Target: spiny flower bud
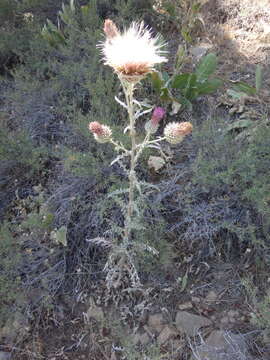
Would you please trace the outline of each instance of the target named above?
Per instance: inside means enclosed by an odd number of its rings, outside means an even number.
[[[174,122],[167,124],[164,130],[164,135],[167,141],[172,144],[177,144],[181,142],[184,138],[184,137],[192,132],[193,127],[191,123],[189,122],[185,122],[179,123]]]
[[[146,122],[145,127],[146,132],[153,134],[158,130],[160,120],[164,117],[165,113],[165,109],[164,109],[161,107],[156,107],[154,110],[150,121]]]
[[[158,124],[163,117],[164,117],[165,113],[165,109],[161,107],[156,107],[153,112],[152,116],[151,121],[153,124]]]
[[[97,122],[90,122],[89,125],[89,129],[93,134],[95,138],[96,141],[100,143],[105,143],[110,141],[112,132],[110,128]]]
[[[104,32],[108,40],[112,39],[119,35],[119,31],[118,31],[117,27],[112,20],[108,19],[106,19],[104,25]]]

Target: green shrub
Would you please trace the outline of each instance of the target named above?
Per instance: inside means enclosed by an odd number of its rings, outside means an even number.
[[[18,276],[18,266],[20,258],[20,253],[18,244],[16,239],[10,228],[9,224],[5,221],[0,228],[0,255],[1,259],[0,272],[0,326],[6,320],[10,311],[10,307],[14,302],[17,298],[20,291],[20,280]]]
[[[230,126],[226,121],[209,119],[202,126],[195,131],[194,140],[198,145],[199,148],[198,155],[193,167],[195,175],[193,181],[194,185],[199,184],[205,192],[216,198],[217,196],[227,198],[227,204],[231,203],[231,207],[237,198],[235,205],[239,209],[240,213],[245,214],[245,220],[241,225],[241,222],[234,220],[234,225],[228,226],[231,231],[237,232],[239,237],[243,239],[249,239],[257,249],[263,248],[267,245],[262,239],[269,239],[269,228],[270,224],[269,219],[270,212],[269,203],[270,186],[269,182],[270,170],[270,157],[269,144],[270,128],[268,122],[262,119],[260,123],[256,123],[251,132],[244,140],[237,134],[239,130],[229,132]],[[267,259],[265,252],[264,254],[265,260]]]

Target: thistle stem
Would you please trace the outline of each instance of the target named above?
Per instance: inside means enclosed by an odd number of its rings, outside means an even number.
[[[128,83],[124,88],[128,110],[128,112],[130,127],[129,132],[130,130],[131,143],[130,160],[129,183],[129,198],[127,208],[127,212],[125,224],[124,237],[127,242],[130,236],[131,230],[131,222],[133,214],[134,208],[134,192],[136,176],[135,174],[136,158],[136,148],[137,148],[135,136],[136,135],[135,130],[134,102],[133,97],[134,88],[134,84]]]

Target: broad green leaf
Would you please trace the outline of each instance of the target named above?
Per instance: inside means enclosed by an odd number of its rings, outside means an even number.
[[[179,95],[175,97],[175,101],[179,102],[181,104],[189,110],[191,111],[192,109],[192,103],[186,98],[183,96]]]
[[[220,87],[223,85],[223,81],[219,79],[215,78],[207,81],[202,84],[198,85],[198,95],[210,94],[210,93],[214,92]]]
[[[199,82],[203,82],[207,80],[211,74],[212,75],[215,71],[217,66],[217,58],[215,54],[214,53],[210,53],[204,57],[201,61],[199,65],[196,70],[197,79]]]
[[[190,100],[193,100],[197,95],[197,78],[196,74],[193,73],[188,77],[187,82],[185,88],[183,91],[183,93],[184,97]]]
[[[169,92],[168,88],[162,88],[160,94],[160,99],[164,101],[172,101],[173,99],[170,92]]]
[[[195,74],[189,73],[185,73],[178,75],[174,76],[173,81],[172,79],[171,86],[172,88],[185,89],[187,85],[189,78]]]
[[[240,92],[244,93],[250,96],[255,95],[256,93],[256,88],[253,87],[244,82],[240,81],[233,84],[233,89]]]
[[[166,72],[162,72],[162,78],[164,82],[166,85],[167,87],[167,85],[170,81],[171,80],[169,74]]]
[[[262,66],[260,65],[259,64],[256,68],[256,89],[257,93],[259,92],[262,86]]]
[[[163,81],[162,74],[159,72],[156,71],[151,73],[151,78],[152,84],[154,89],[159,93],[161,92],[161,88],[162,88],[164,84],[164,79]]]

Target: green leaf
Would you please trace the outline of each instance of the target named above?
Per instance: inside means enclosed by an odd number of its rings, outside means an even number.
[[[166,85],[167,87],[167,85],[170,81],[171,80],[169,74],[166,72],[162,72],[162,77],[163,81]]]
[[[194,3],[191,8],[194,13],[196,13],[200,10],[201,6],[201,4],[199,1],[198,3]]]
[[[192,110],[192,104],[188,99],[181,95],[177,95],[179,96],[175,97],[175,101],[178,102],[185,107],[190,111]]]
[[[183,94],[187,99],[192,100],[197,97],[197,78],[196,74],[193,73],[188,77],[187,82],[185,88],[183,92]]]
[[[244,120],[240,120],[236,121],[228,126],[226,129],[226,132],[228,132],[235,129],[246,128],[251,126],[255,124],[254,123],[252,120],[246,119],[242,119]]]
[[[247,95],[251,96],[256,94],[256,88],[253,87],[244,82],[240,81],[233,84],[233,89],[239,92],[245,93]]]
[[[185,89],[189,80],[190,77],[195,74],[189,73],[185,73],[178,75],[174,76],[174,77],[171,83],[171,87],[174,88],[181,89]]]
[[[262,66],[260,65],[259,64],[256,68],[256,89],[257,93],[259,92],[262,86]]]
[[[213,79],[211,79],[198,86],[198,95],[202,95],[209,94],[214,92],[220,87],[223,85],[223,81],[219,79],[215,78]]]
[[[154,90],[160,93],[163,86],[164,85],[164,81],[161,73],[156,71],[154,72],[152,72],[150,76],[151,78],[152,83]]]
[[[217,58],[215,54],[214,53],[210,53],[204,57],[201,61],[199,65],[196,70],[197,79],[199,82],[203,82],[207,80],[211,74],[212,75],[214,73],[217,67]]]
[[[241,98],[246,96],[246,94],[245,93],[236,91],[232,89],[228,89],[227,92],[227,94],[235,99],[239,99],[237,100],[241,99]]]
[[[191,43],[192,42],[192,38],[190,34],[190,31],[186,29],[182,29],[181,34],[184,39],[187,43]]]
[[[170,93],[168,88],[162,88],[161,91],[160,95],[160,99],[164,101],[172,101],[173,99],[171,95],[171,93]]]

